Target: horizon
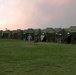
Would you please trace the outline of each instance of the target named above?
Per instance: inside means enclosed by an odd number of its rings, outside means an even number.
[[[61,28],[62,29],[69,29],[71,27],[76,28],[76,26],[71,26],[70,27],[66,27],[62,28],[62,27],[57,28],[59,27],[54,28],[52,27],[40,28],[33,28],[21,29],[12,29],[12,30],[5,28],[5,30],[0,30],[1,31],[9,31],[7,30],[11,31],[18,30],[23,30],[34,29],[38,29],[43,30],[48,28],[57,29]]]

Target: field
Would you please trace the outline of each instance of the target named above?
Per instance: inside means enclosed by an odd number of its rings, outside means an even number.
[[[67,44],[63,44],[49,43],[40,42],[36,44],[32,42],[31,43],[21,40],[16,40],[0,39],[0,75],[76,75],[76,45],[74,44],[75,45],[69,44],[69,45]]]

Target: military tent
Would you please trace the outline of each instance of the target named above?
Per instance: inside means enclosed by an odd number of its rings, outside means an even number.
[[[46,41],[49,42],[56,42],[55,35],[55,30],[52,28],[47,28],[43,30],[42,29],[42,34],[43,32],[46,37]]]
[[[23,38],[23,31],[20,29],[16,29],[18,30],[13,30],[12,33],[12,38],[14,39],[18,39],[22,40]]]
[[[0,31],[0,38],[2,38],[2,35],[3,31],[1,29]]]
[[[56,34],[55,32],[56,36],[56,42],[58,43],[62,43],[67,37],[67,31],[64,29],[59,28],[55,28]]]
[[[17,30],[13,30],[12,33],[12,39],[18,39],[18,35]]]
[[[23,38],[26,40],[28,40],[29,33],[31,36],[33,41],[34,39],[34,29],[30,28],[28,29],[23,31]]]
[[[40,41],[41,31],[41,29],[34,29],[34,39]]]
[[[68,34],[72,36],[71,41],[72,39],[71,43],[76,44],[76,26],[71,26],[67,31],[70,33]]]
[[[11,36],[11,31],[9,30],[5,30],[7,31],[3,31],[2,34],[2,38],[7,38],[7,39],[11,38],[10,34]]]

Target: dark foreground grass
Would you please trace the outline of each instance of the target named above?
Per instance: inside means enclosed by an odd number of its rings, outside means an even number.
[[[6,40],[0,40],[0,75],[76,75],[76,45],[59,44],[49,43],[37,43],[39,44],[29,43],[24,41],[16,40],[10,40],[4,39]]]

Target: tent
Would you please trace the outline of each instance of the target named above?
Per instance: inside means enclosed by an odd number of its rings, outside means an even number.
[[[27,30],[23,30],[23,40],[26,40],[28,38],[26,36]]]
[[[0,31],[0,38],[2,38],[2,35],[3,31],[1,29]]]
[[[67,31],[69,32],[72,37],[71,39],[71,43],[76,44],[76,26],[71,26]]]
[[[18,39],[18,35],[17,30],[13,30],[12,33],[12,39]]]
[[[42,35],[44,32],[45,38],[46,36],[46,41],[49,42],[56,42],[55,35],[55,30],[52,28],[47,28],[43,30],[42,31]]]
[[[64,29],[59,28],[55,28],[56,34],[55,32],[56,36],[56,41],[57,43],[61,43],[66,39],[67,35],[67,31]]]
[[[23,31],[23,39],[27,40],[29,39],[27,39],[30,33],[31,36],[33,41],[34,37],[34,30],[31,28],[28,29]]]
[[[40,41],[41,31],[41,29],[34,29],[34,40]]]
[[[18,30],[13,30],[12,33],[12,38],[14,39],[18,39],[22,40],[23,38],[23,31],[20,29],[16,29]]]
[[[18,39],[22,40],[23,38],[23,31],[21,29],[17,29],[17,33]]]
[[[7,38],[7,39],[11,38],[11,31],[9,30],[5,30],[7,31],[2,31],[2,38]]]

